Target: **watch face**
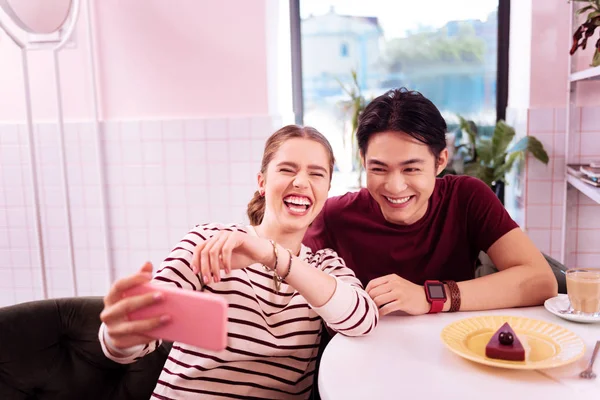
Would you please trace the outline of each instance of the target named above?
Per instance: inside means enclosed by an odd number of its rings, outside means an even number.
[[[428,289],[430,298],[435,299],[444,299],[446,298],[444,289],[443,284],[428,284]]]

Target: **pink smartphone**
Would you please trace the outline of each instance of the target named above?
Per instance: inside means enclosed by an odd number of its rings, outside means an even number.
[[[220,296],[214,294],[161,286],[150,283],[146,283],[133,288],[125,292],[124,297],[152,292],[159,292],[163,293],[163,299],[157,303],[136,311],[129,313],[130,319],[137,320],[151,318],[165,314],[170,316],[171,320],[164,325],[147,332],[147,336],[170,341],[175,341],[209,350],[220,351],[227,347],[227,319],[228,303]]]

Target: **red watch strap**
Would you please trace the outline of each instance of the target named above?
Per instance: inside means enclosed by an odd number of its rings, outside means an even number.
[[[424,283],[424,288],[427,301],[430,303],[430,309],[428,313],[438,313],[443,311],[444,305],[447,300],[448,299],[442,282],[435,280],[426,280]],[[430,287],[434,287],[441,288],[443,294],[443,298],[434,298],[436,297],[440,297],[439,289],[437,293],[435,297],[429,293]]]
[[[441,300],[432,300],[431,305],[431,307],[429,313],[438,313],[442,311],[444,306],[445,301],[440,299]]]

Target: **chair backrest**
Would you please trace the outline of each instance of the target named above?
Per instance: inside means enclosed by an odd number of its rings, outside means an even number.
[[[124,365],[113,362],[104,356],[98,339],[99,315],[103,307],[102,297],[79,297],[36,301],[0,308],[0,399],[146,399],[150,397],[171,347],[171,343],[165,343],[154,352],[132,364]]]
[[[542,253],[549,265],[557,281],[558,287],[558,293],[567,294],[566,285],[566,277],[565,273],[568,268],[553,258],[546,254]],[[484,252],[480,252],[479,258],[481,265],[476,269],[475,274],[476,278],[498,272],[498,270],[492,262],[488,255]]]

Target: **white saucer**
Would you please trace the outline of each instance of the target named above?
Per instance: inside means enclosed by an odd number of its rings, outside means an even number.
[[[581,315],[573,313],[564,313],[558,312],[562,310],[567,310],[570,306],[568,295],[564,294],[559,294],[558,296],[545,300],[544,307],[550,312],[557,316],[570,321],[584,323],[600,323],[600,316],[589,316]]]

